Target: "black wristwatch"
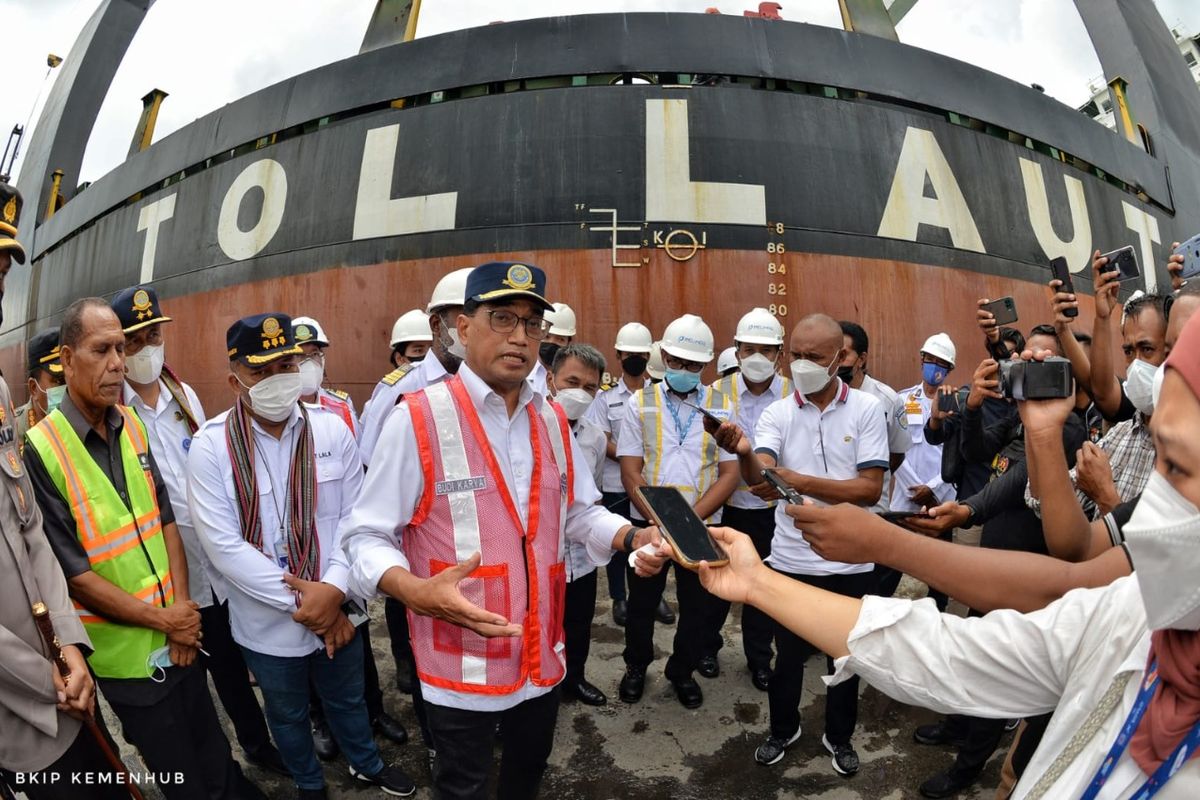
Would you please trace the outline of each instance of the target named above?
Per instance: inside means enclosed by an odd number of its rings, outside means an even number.
[[[631,526],[625,535],[623,542],[624,551],[628,553],[633,552],[633,543],[637,534],[644,529],[636,526]]]

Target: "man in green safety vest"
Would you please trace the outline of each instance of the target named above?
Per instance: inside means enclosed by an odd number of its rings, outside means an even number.
[[[69,591],[94,649],[88,660],[101,689],[120,721],[126,739],[137,747],[167,798],[264,797],[240,772],[216,716],[203,671],[194,664],[202,639],[197,604],[189,599],[186,558],[165,485],[148,446],[145,426],[130,409],[120,404],[125,376],[124,333],[118,318],[103,298],[87,298],[73,302],[64,315],[60,337],[67,391],[60,404],[26,434],[25,461],[45,522],[46,534],[68,580]]]

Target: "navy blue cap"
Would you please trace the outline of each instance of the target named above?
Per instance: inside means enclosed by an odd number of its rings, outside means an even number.
[[[116,314],[125,333],[129,334],[153,324],[171,321],[171,318],[163,315],[154,289],[147,286],[134,286],[123,290],[116,295],[110,304],[112,309]]]
[[[60,331],[56,327],[39,333],[30,339],[27,345],[27,352],[28,370],[31,375],[43,369],[48,371],[55,375],[61,375],[63,371],[60,361]]]
[[[553,307],[545,298],[546,275],[539,267],[518,262],[488,262],[477,267],[468,275],[464,294],[465,298],[482,303],[488,302],[493,303],[505,300],[523,298],[530,300],[546,311],[552,311]]]
[[[228,359],[253,366],[260,366],[289,355],[302,354],[302,350],[294,341],[291,316],[281,313],[266,313],[246,317],[234,323],[227,332]]]

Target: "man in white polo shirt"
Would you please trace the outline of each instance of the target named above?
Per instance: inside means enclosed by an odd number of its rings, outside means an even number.
[[[802,318],[791,335],[791,374],[797,391],[766,408],[759,420],[753,446],[737,425],[725,424],[716,433],[722,447],[737,453],[743,478],[761,499],[774,499],[779,496],[762,479],[763,468],[774,468],[796,491],[822,505],[847,502],[870,508],[878,501],[888,460],[888,439],[882,405],[876,398],[848,386],[834,376],[844,354],[841,326],[823,313]],[[769,684],[770,734],[754,755],[758,764],[776,764],[800,735],[800,706],[805,662],[817,649],[782,626],[776,626],[777,659]],[[769,564],[775,570],[803,582],[848,596],[861,597],[874,589],[873,565],[829,562],[816,555],[779,502]],[[857,773],[860,760],[849,742],[857,719],[858,685],[854,679],[828,689],[823,744],[832,755],[834,769],[841,775]]]

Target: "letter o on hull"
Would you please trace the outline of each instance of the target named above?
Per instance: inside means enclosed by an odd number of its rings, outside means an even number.
[[[218,224],[218,242],[224,253],[233,260],[242,260],[254,257],[266,247],[278,230],[282,221],[287,197],[287,180],[285,171],[281,164],[271,159],[262,159],[246,167],[232,183],[222,202]],[[241,205],[247,193],[255,187],[261,188],[264,194],[259,220],[248,230],[244,231],[238,227],[238,218]]]

